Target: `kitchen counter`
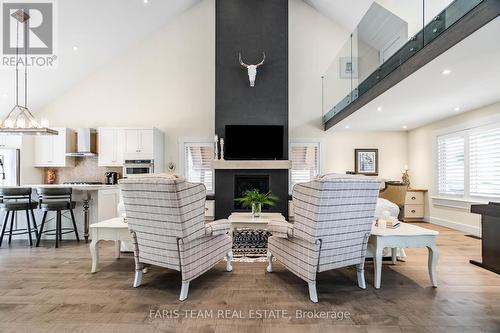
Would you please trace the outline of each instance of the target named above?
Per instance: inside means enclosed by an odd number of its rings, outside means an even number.
[[[23,187],[42,188],[65,188],[70,187],[74,189],[74,190],[83,191],[94,191],[104,189],[118,189],[121,187],[117,184],[115,185],[95,184],[31,184],[27,185],[23,185]]]
[[[120,187],[118,184],[114,185],[98,184],[27,184],[20,187],[30,187],[33,189],[34,193],[33,197],[36,198],[36,188],[73,188],[73,200],[77,202],[81,202],[83,207],[83,213],[84,237],[86,242],[88,242],[89,236],[89,227],[92,219],[92,223],[99,222],[100,208],[107,209],[106,214],[115,213],[119,198],[119,191]],[[99,198],[103,193],[110,192],[105,190],[111,190],[112,193],[107,196],[112,201],[107,203],[99,202]]]

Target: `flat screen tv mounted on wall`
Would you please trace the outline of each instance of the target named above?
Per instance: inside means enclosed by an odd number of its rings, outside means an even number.
[[[225,158],[229,160],[283,160],[284,127],[275,125],[225,125],[225,140],[224,142]]]

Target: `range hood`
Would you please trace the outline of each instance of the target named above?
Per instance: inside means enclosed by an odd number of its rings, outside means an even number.
[[[95,129],[87,128],[79,128],[76,130],[77,140],[77,151],[75,152],[67,153],[66,156],[79,157],[85,157],[96,156],[96,140],[97,134]]]

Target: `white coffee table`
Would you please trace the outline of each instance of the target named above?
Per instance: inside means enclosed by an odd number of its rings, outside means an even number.
[[[90,232],[92,240],[89,246],[92,258],[92,265],[91,272],[94,273],[98,270],[99,258],[98,242],[105,240],[115,241],[116,258],[120,258],[120,249],[121,241],[131,241],[131,239],[127,224],[122,217],[115,218],[103,221],[90,225]]]
[[[231,225],[231,231],[237,228],[262,229],[266,229],[268,223],[272,220],[286,221],[285,217],[280,213],[261,213],[259,217],[253,217],[251,213],[241,213],[232,213],[228,219]]]
[[[436,267],[439,255],[438,249],[436,245],[436,238],[439,232],[402,222],[400,227],[395,229],[381,228],[373,226],[368,244],[369,249],[373,253],[374,267],[374,287],[378,289],[381,284],[382,262],[382,257],[383,249],[387,247],[392,249],[392,253],[393,263],[396,264],[396,248],[426,247],[429,251],[428,258],[428,267],[430,279],[433,286],[437,288],[437,278]]]

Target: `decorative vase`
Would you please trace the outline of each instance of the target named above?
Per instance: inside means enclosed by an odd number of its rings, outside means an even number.
[[[54,184],[56,180],[56,170],[54,169],[47,169],[46,172],[46,180],[47,184]]]
[[[262,205],[259,203],[253,203],[252,206],[252,216],[255,217],[260,217],[261,213],[261,211]]]
[[[408,170],[405,170],[403,173],[402,178],[402,182],[409,187],[410,185],[410,177],[408,173]]]

